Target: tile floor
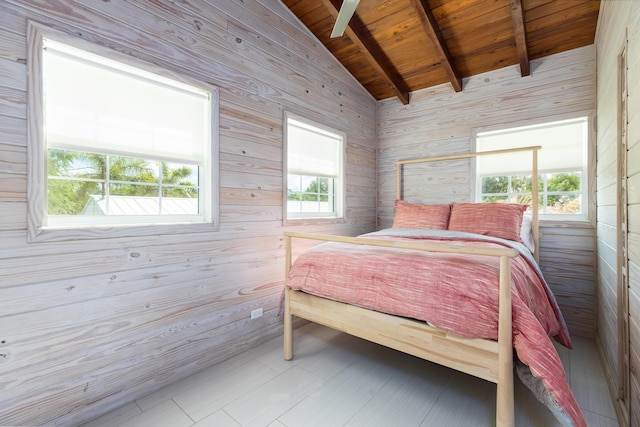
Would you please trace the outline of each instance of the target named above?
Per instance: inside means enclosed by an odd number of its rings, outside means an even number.
[[[318,426],[492,426],[495,419],[495,385],[491,383],[313,324],[308,324],[294,331],[294,359],[288,362],[282,359],[282,338],[276,338],[198,374],[163,388],[88,423],[83,427],[210,427],[267,426],[271,427]],[[594,341],[574,337],[574,351],[558,347],[570,384],[590,426],[613,427],[618,425]],[[516,426],[559,426],[548,410],[516,378]]]

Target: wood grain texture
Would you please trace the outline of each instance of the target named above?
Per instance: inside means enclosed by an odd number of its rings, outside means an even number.
[[[282,131],[284,110],[336,127],[347,133],[347,217],[342,224],[314,223],[298,226],[296,230],[355,235],[375,229],[375,101],[278,1],[214,1],[164,2],[150,1],[86,2],[67,0],[57,2],[12,0],[0,3],[0,224],[0,355],[0,425],[74,425],[203,369],[281,333],[281,319],[276,315],[283,281]],[[192,230],[178,235],[164,226],[145,233],[108,229],[100,239],[79,234],[73,241],[26,242],[28,153],[27,126],[27,21],[32,21],[149,63],[152,69],[162,68],[218,87],[220,96],[220,231]],[[251,321],[250,312],[263,307],[265,316]]]
[[[640,421],[640,392],[637,372],[640,349],[640,337],[638,333],[640,314],[638,295],[640,280],[637,260],[638,252],[637,246],[640,241],[640,219],[637,192],[639,154],[637,148],[640,137],[640,129],[637,124],[640,89],[637,78],[640,71],[640,35],[637,28],[640,23],[640,4],[633,1],[603,2],[600,14],[596,43],[598,53],[597,62],[598,135],[597,196],[598,211],[597,240],[598,255],[597,264],[598,338],[603,344],[603,352],[606,366],[611,373],[611,387],[616,393],[623,388],[624,382],[629,382],[630,394],[628,401],[618,402],[619,417],[622,425],[638,425]],[[627,155],[628,203],[629,250],[627,255],[629,263],[629,316],[628,321],[630,338],[628,356],[630,371],[620,360],[624,347],[619,336],[619,327],[625,319],[618,319],[620,295],[618,282],[617,261],[621,254],[617,253],[617,240],[620,232],[617,228],[617,212],[621,208],[617,195],[619,186],[618,173],[621,167],[618,163],[618,149],[621,126],[619,118],[619,56],[625,43],[625,38],[629,39],[627,53],[627,107],[629,124],[627,128],[628,151]]]
[[[402,78],[413,92],[448,82],[459,92],[463,86],[461,79],[516,64],[523,64],[523,75],[529,75],[525,71],[531,60],[592,44],[596,28],[600,0],[554,0],[521,2],[502,0],[369,0],[358,5],[354,18],[350,22],[351,27],[358,29],[358,36],[348,30],[343,37],[330,38],[340,0],[323,0],[327,7],[317,0],[285,0],[283,1],[318,38],[358,79],[376,99],[383,100],[397,95],[398,90],[384,76],[386,68],[370,62],[371,56],[357,39],[373,40],[382,58],[379,63],[389,64]]]
[[[596,255],[595,242],[595,228],[565,228],[543,227],[541,231],[540,254],[540,267],[560,306],[570,331],[575,335],[586,337],[593,337],[596,329],[596,306],[594,280],[596,275],[595,260]]]

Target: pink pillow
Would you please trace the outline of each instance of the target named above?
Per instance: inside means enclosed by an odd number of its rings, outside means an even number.
[[[519,242],[522,242],[520,234],[524,211],[527,209],[527,205],[503,203],[453,203],[448,229],[486,235]]]
[[[431,205],[417,204],[413,204],[400,200],[395,200],[395,214],[392,228],[426,228],[446,230],[448,225],[451,207],[449,204],[435,204]]]

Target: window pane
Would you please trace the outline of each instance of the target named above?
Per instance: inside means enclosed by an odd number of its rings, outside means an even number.
[[[159,176],[157,167],[154,167],[153,161],[147,159],[119,156],[109,156],[109,165],[110,181],[117,181],[143,182],[154,183],[158,183],[158,178]]]
[[[302,185],[301,176],[299,175],[289,174],[288,177],[287,182],[288,186],[289,198],[291,198],[293,192],[294,193],[298,193],[302,191]]]
[[[162,170],[162,184],[177,184],[187,186],[198,186],[198,166],[177,163],[161,162]]]
[[[509,201],[508,196],[483,196],[482,198],[482,202],[507,202]]]
[[[545,177],[547,200],[547,213],[558,214],[578,214],[582,213],[582,200],[581,195],[582,185],[580,172],[561,172],[546,174]]]
[[[507,176],[492,176],[490,177],[482,177],[482,194],[507,194],[509,186]]]
[[[182,189],[185,193],[186,197],[178,197],[168,196],[165,194],[171,193],[171,189],[163,189],[163,196],[161,199],[161,215],[193,215],[198,214],[198,205],[197,192],[192,192],[192,196],[188,196],[189,192],[196,190],[190,189],[192,190],[186,189]]]
[[[159,186],[151,184],[118,183],[113,183],[109,185],[109,196],[122,196],[131,199],[133,204],[135,204],[135,199],[139,197],[153,197],[157,198],[159,195]],[[131,215],[136,215],[140,212],[132,212]]]
[[[581,172],[575,172],[573,173],[555,173],[547,175],[547,189],[549,192],[556,191],[566,191],[575,192],[581,190]]]
[[[511,191],[515,193],[531,193],[532,189],[532,178],[530,174],[525,176],[513,176],[511,179]]]
[[[328,194],[329,188],[329,179],[327,178],[318,178],[317,183],[318,188],[318,192],[321,194]]]
[[[193,198],[198,199],[198,189],[195,187],[178,186],[174,187],[170,186],[166,186],[162,185],[162,198]]]
[[[90,197],[90,194],[100,194],[100,184],[93,182],[87,182],[74,180],[54,179],[49,179],[47,191],[47,212],[51,215],[77,215],[84,214],[83,211]]]
[[[100,178],[103,174],[103,168],[105,164],[105,160],[106,156],[102,155],[87,153],[81,153],[74,151],[67,150],[49,149],[47,155],[48,176],[83,177],[87,177]]]
[[[333,188],[335,180],[327,178],[296,175],[289,175],[288,204],[287,208],[289,212],[306,213],[331,213],[334,209],[334,204],[333,194],[329,194],[329,189]],[[297,189],[304,188],[302,191],[294,191],[293,187]]]
[[[119,195],[114,191],[109,197],[95,201],[99,206],[104,209],[106,215],[127,215],[131,216],[140,215],[159,215],[159,205],[160,201],[159,197],[147,196],[123,196]]]
[[[514,194],[509,197],[508,202],[511,203],[515,203],[519,204],[530,205],[532,201],[532,198],[531,194]],[[530,208],[526,209],[530,211]]]
[[[91,195],[100,194],[104,191],[104,181],[106,156],[89,153],[84,153],[67,150],[57,150],[53,149],[47,151],[47,170],[48,174],[47,187],[47,211],[49,215],[81,215]]]
[[[581,214],[581,195],[549,195],[547,205],[547,213],[558,214]]]
[[[317,177],[303,176],[301,178],[301,187],[305,190],[303,190],[306,194],[308,196],[310,192],[314,194],[317,193]],[[309,201],[309,196],[305,199]]]
[[[306,213],[312,213],[321,212],[319,208],[319,205],[317,201],[313,201],[307,200],[300,203],[301,212]]]

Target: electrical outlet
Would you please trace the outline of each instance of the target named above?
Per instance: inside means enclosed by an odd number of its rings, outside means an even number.
[[[257,308],[259,309],[252,310],[251,313],[251,320],[257,319],[263,315],[263,308]]]

